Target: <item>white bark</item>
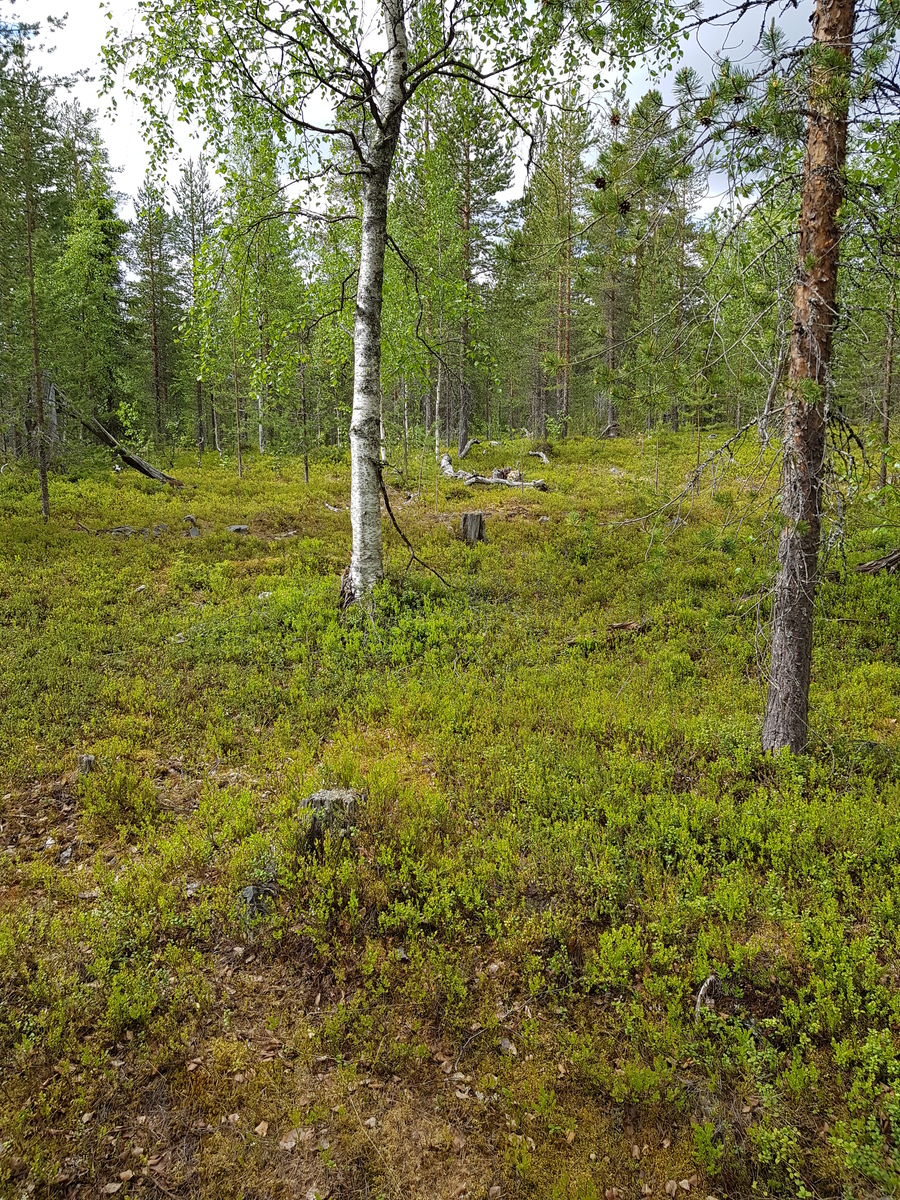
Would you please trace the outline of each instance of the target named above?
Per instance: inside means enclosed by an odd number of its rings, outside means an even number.
[[[363,176],[361,246],[354,329],[354,390],[350,432],[352,553],[347,582],[348,599],[360,599],[383,577],[380,476],[381,344],[384,266],[387,237],[388,193],[390,174],[400,131],[408,65],[408,54],[402,0],[384,0],[382,8],[388,42],[383,90],[377,101],[381,119],[369,146]]]

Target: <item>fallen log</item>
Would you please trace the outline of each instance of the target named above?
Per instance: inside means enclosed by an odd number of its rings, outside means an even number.
[[[550,466],[550,461],[545,452],[538,450],[533,450],[528,452],[528,455],[532,457],[538,457],[546,465]]]
[[[853,569],[856,573],[876,574],[882,571],[887,571],[895,574],[900,568],[900,549],[896,549],[881,558],[856,565]]]
[[[55,388],[57,410],[78,421],[98,439],[120,457],[125,464],[154,480],[180,488],[184,487],[184,483],[156,468],[122,444],[94,418],[82,413],[61,399],[61,393]]]
[[[462,472],[458,473],[454,470],[449,453],[445,452],[441,458],[439,464],[440,469],[443,475],[447,478],[454,479],[460,478],[466,473]]]
[[[458,457],[461,461],[467,455],[472,448],[480,443],[480,439],[473,438],[468,440],[463,449],[459,451]]]
[[[547,485],[543,479],[528,481],[523,480],[520,472],[513,471],[509,468],[496,468],[489,478],[478,474],[461,470],[456,472],[453,468],[449,453],[444,452],[439,464],[442,473],[446,478],[458,480],[468,486],[482,485],[486,486],[495,485],[503,485],[520,489],[527,488],[533,488],[542,491],[548,491]]]
[[[545,481],[541,479],[527,481],[522,479],[505,478],[501,476],[486,477],[475,474],[466,475],[462,480],[467,486],[480,485],[504,485],[515,489],[532,488],[541,491],[547,491],[548,487]]]

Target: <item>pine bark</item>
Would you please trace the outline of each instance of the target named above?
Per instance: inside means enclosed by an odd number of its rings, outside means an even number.
[[[847,137],[850,61],[855,15],[855,0],[817,0],[814,16],[808,123],[788,375],[784,412],[781,513],[783,521],[772,607],[770,677],[762,740],[763,750],[804,752],[808,734],[808,702],[813,646],[813,617],[817,578],[826,437],[826,387],[831,354],[840,243],[839,212],[843,198]]]

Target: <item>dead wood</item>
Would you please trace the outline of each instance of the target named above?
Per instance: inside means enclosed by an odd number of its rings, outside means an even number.
[[[486,541],[484,513],[480,512],[468,512],[461,515],[461,535],[470,547],[474,547],[477,542]]]
[[[548,488],[544,480],[525,481],[522,477],[520,472],[511,468],[496,468],[490,477],[468,472],[461,470],[456,472],[453,468],[449,453],[445,453],[439,463],[442,474],[449,479],[456,479],[468,486],[481,485],[503,485],[520,489],[533,488],[546,492]]]
[[[856,573],[863,573],[873,575],[883,571],[895,574],[900,568],[900,547],[880,558],[856,565],[853,569]]]
[[[480,444],[480,439],[473,438],[468,440],[463,449],[459,451],[458,457],[461,461],[465,457],[474,446]]]
[[[528,452],[529,456],[538,458],[546,465],[550,466],[550,460],[545,452],[538,450],[533,450]]]
[[[148,477],[174,487],[182,488],[185,484],[153,466],[122,444],[103,426],[94,418],[82,413],[63,400],[59,389],[55,388],[57,410],[78,421],[98,439],[120,457],[124,463]]]

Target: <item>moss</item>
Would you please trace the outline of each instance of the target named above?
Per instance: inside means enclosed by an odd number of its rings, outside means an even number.
[[[52,480],[54,522],[41,524],[34,480],[0,479],[0,788],[5,853],[0,858],[1,1187],[124,1184],[118,1195],[140,1194],[154,1177],[172,1194],[267,1196],[369,1194],[567,1197],[664,1195],[666,1181],[686,1179],[699,1195],[885,1194],[900,1185],[896,1148],[900,982],[895,966],[900,918],[900,780],[895,763],[900,608],[892,579],[854,577],[821,590],[809,757],[764,759],[757,748],[763,693],[756,653],[756,596],[773,569],[744,507],[758,504],[767,464],[740,457],[682,523],[650,531],[641,519],[683,482],[694,452],[690,437],[662,439],[659,495],[636,442],[571,442],[552,448],[546,495],[480,493],[489,540],[472,552],[452,535],[452,520],[474,502],[469,490],[426,478],[421,499],[396,508],[419,553],[453,584],[407,568],[408,550],[387,530],[388,580],[368,605],[340,619],[337,584],[349,552],[348,514],[327,509],[347,493],[347,463],[319,460],[306,490],[298,464],[253,462],[241,484],[212,461],[177,468],[194,489],[188,498],[126,476]],[[301,800],[321,785],[352,786],[364,793],[351,834],[306,854]],[[170,526],[156,539],[89,536],[75,525]],[[852,509],[849,542],[867,552],[884,515]],[[696,990],[711,971],[723,981],[725,998],[695,1021]],[[248,884],[269,889],[265,913],[250,921],[239,895]],[[525,458],[524,447],[487,448],[479,468]],[[190,510],[203,534],[184,540],[180,520]],[[94,754],[95,771],[79,776],[78,755]],[[232,522],[251,526],[244,540],[224,533]]]

